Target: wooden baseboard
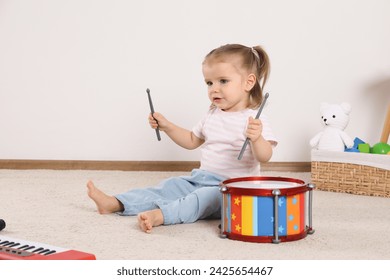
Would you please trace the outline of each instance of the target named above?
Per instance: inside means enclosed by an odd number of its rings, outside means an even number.
[[[267,162],[269,163],[262,164],[261,168],[263,172],[264,171],[270,171],[291,172],[311,172],[311,162]]]
[[[12,169],[19,170],[40,169],[63,170],[107,170],[130,171],[190,171],[195,168],[199,168],[200,163],[197,161],[96,161],[74,160],[0,160],[0,169]],[[297,172],[311,172],[311,162],[270,162],[262,165],[262,171]]]

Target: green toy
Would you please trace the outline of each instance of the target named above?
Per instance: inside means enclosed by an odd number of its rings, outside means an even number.
[[[370,153],[370,145],[367,143],[363,143],[358,145],[358,150],[362,153]]]
[[[371,153],[378,154],[388,154],[390,151],[390,145],[386,143],[381,142],[377,142],[371,149]]]

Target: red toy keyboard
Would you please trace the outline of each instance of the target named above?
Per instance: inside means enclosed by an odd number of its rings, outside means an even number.
[[[71,250],[41,243],[22,240],[1,235],[0,236],[0,260],[96,260],[96,256],[92,254],[74,250]]]

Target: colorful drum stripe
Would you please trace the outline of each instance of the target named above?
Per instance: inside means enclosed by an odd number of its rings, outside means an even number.
[[[224,212],[224,230],[225,232],[248,236],[274,236],[274,197],[251,196],[243,195],[224,194],[223,198],[225,207]],[[305,192],[291,196],[280,196],[278,200],[278,209],[279,227],[278,232],[280,236],[292,235],[302,233],[305,229]]]

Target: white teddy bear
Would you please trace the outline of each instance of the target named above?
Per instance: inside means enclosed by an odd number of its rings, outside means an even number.
[[[311,147],[316,148],[319,150],[338,151],[344,151],[345,147],[352,148],[354,144],[354,142],[344,131],[349,121],[349,114],[351,110],[351,106],[347,103],[335,104],[322,103],[320,109],[322,121],[325,128],[311,139],[310,142]]]

